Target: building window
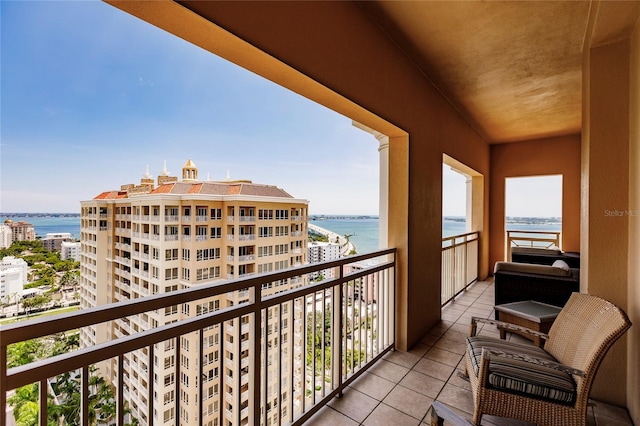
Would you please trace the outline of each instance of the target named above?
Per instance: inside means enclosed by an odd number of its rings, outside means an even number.
[[[286,226],[276,226],[276,237],[281,236],[287,236],[288,234],[288,227]]]
[[[222,209],[210,209],[210,219],[213,220],[220,220],[222,217]]]
[[[273,246],[260,246],[262,247],[258,247],[258,257],[262,257],[271,256],[273,255]]]
[[[190,259],[190,250],[188,249],[182,249],[182,259],[186,261],[189,261]]]
[[[178,260],[178,249],[166,249],[165,252],[165,261]]]
[[[273,265],[272,263],[269,263],[265,264],[259,264],[258,267],[258,273],[264,273],[273,271]]]
[[[217,266],[216,267],[212,267],[206,268],[196,269],[196,281],[218,278],[220,277],[220,268],[221,267]]]
[[[198,261],[202,261],[218,259],[220,258],[220,248],[212,248],[208,249],[201,249],[197,250],[197,254],[196,259]]]
[[[169,268],[165,269],[165,280],[179,279],[178,278],[178,269],[177,267],[175,268]]]
[[[275,211],[276,215],[276,219],[279,220],[287,220],[289,217],[289,211],[285,209],[278,209]]]
[[[275,254],[278,255],[287,254],[288,252],[288,245],[286,244],[280,244],[275,246]]]
[[[273,235],[273,227],[259,227],[259,237],[263,238],[266,237],[272,237]]]
[[[271,209],[259,209],[258,218],[260,220],[272,220],[273,218],[273,210]]]
[[[216,239],[221,238],[221,227],[213,227],[211,228],[210,229],[210,238],[212,239]]]

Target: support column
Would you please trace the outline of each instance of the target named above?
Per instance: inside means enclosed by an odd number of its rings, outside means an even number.
[[[388,247],[388,218],[389,210],[388,206],[389,198],[389,138],[385,135],[376,132],[375,137],[379,142],[379,146],[378,150],[379,154],[379,248],[384,248]]]
[[[620,41],[592,48],[585,52],[583,111],[582,170],[581,292],[599,296],[627,310],[628,306],[628,295],[629,221],[635,219],[630,216],[629,201],[629,151],[630,139],[629,128],[630,43],[628,38]],[[626,406],[627,337],[623,336],[612,348],[602,363],[595,381],[591,396],[595,399],[622,406]]]

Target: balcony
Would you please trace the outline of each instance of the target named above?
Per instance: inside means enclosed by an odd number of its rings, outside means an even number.
[[[469,383],[462,378],[464,367],[460,362],[465,350],[465,339],[469,332],[470,317],[474,316],[493,318],[494,289],[492,281],[481,281],[472,285],[443,308],[441,323],[432,329],[408,352],[390,352],[346,388],[342,398],[332,400],[308,421],[305,425],[339,424],[343,425],[372,424],[384,424],[421,425],[430,424],[429,407],[434,400],[446,405],[468,422],[472,420],[473,404]],[[633,425],[626,411],[592,399],[593,406],[589,408],[587,425]],[[483,416],[482,425],[522,426],[530,424],[487,415]],[[498,337],[498,330],[486,325],[478,334]],[[507,335],[510,340],[531,342],[517,335]]]

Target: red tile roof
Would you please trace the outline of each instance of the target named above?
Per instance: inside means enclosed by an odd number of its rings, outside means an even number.
[[[195,183],[175,182],[161,185],[152,190],[149,194],[173,194],[182,195],[191,194],[214,195],[224,196],[225,195],[243,195],[265,197],[294,198],[285,191],[273,185],[264,185],[245,182],[238,183],[238,182],[227,183],[223,182],[199,182]],[[123,191],[107,191],[98,195],[93,199],[114,199],[127,198],[127,192]]]
[[[93,198],[97,200],[100,199],[114,199],[127,198],[127,194],[126,192],[116,191],[107,191],[102,193],[95,197]]]

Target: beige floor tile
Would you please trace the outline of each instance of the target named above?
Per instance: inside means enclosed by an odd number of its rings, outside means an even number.
[[[366,372],[350,385],[352,387],[374,398],[379,401],[382,401],[395,385],[395,383],[371,373]]]
[[[422,343],[418,343],[412,347],[408,352],[409,353],[417,356],[421,358],[431,347],[431,345],[427,345]]]
[[[429,348],[430,347],[424,346],[424,352],[419,355],[410,351],[408,352],[401,351],[397,350],[388,353],[382,358],[388,361],[402,366],[410,369],[415,365]]]
[[[413,370],[426,375],[445,381],[447,381],[455,368],[455,367],[450,366],[427,358],[423,358],[414,366]]]
[[[379,361],[368,370],[371,373],[381,377],[395,383],[399,383],[408,372],[410,369],[389,361],[383,359]]]
[[[460,354],[444,350],[434,346],[426,353],[424,357],[454,367],[459,363],[462,354]]]
[[[422,420],[433,401],[434,400],[422,394],[401,386],[396,386],[387,396],[382,402],[419,420]]]
[[[457,339],[456,340],[447,338],[446,335],[438,341],[434,346],[434,347],[461,355],[465,353],[466,349],[466,344],[463,342]]]
[[[422,344],[426,345],[431,346],[437,342],[442,335],[443,334],[434,335],[436,334],[426,334],[425,336],[421,338],[419,342]],[[442,330],[441,333],[446,333],[446,330]]]
[[[318,426],[330,425],[341,426],[357,426],[359,423],[342,414],[327,406],[326,406],[321,409],[305,423],[305,425]]]
[[[454,385],[466,390],[471,391],[471,386],[468,380],[464,378],[462,373],[463,369],[458,369],[451,377],[447,383],[450,384]]]
[[[443,335],[451,326],[454,322],[445,321],[443,320],[435,326],[430,330],[429,329],[428,335],[433,336],[439,337]]]
[[[362,425],[369,426],[404,426],[419,425],[420,421],[394,408],[382,403],[376,407],[376,408],[365,421]]]
[[[356,389],[347,387],[344,392],[342,398],[334,398],[329,402],[329,406],[353,420],[360,423],[371,413],[380,402],[377,400],[361,392]]]
[[[431,398],[436,398],[446,383],[445,381],[414,371],[411,371],[403,378],[399,385],[417,392]]]
[[[446,384],[436,399],[452,407],[458,408],[460,410],[472,414],[473,412],[473,403],[471,391],[466,390],[451,384]]]
[[[460,334],[461,335],[456,338],[463,341],[469,334],[470,328],[470,321],[466,321],[462,323],[455,323],[445,334],[445,336],[450,333],[453,332]],[[454,337],[449,337],[452,338]]]

